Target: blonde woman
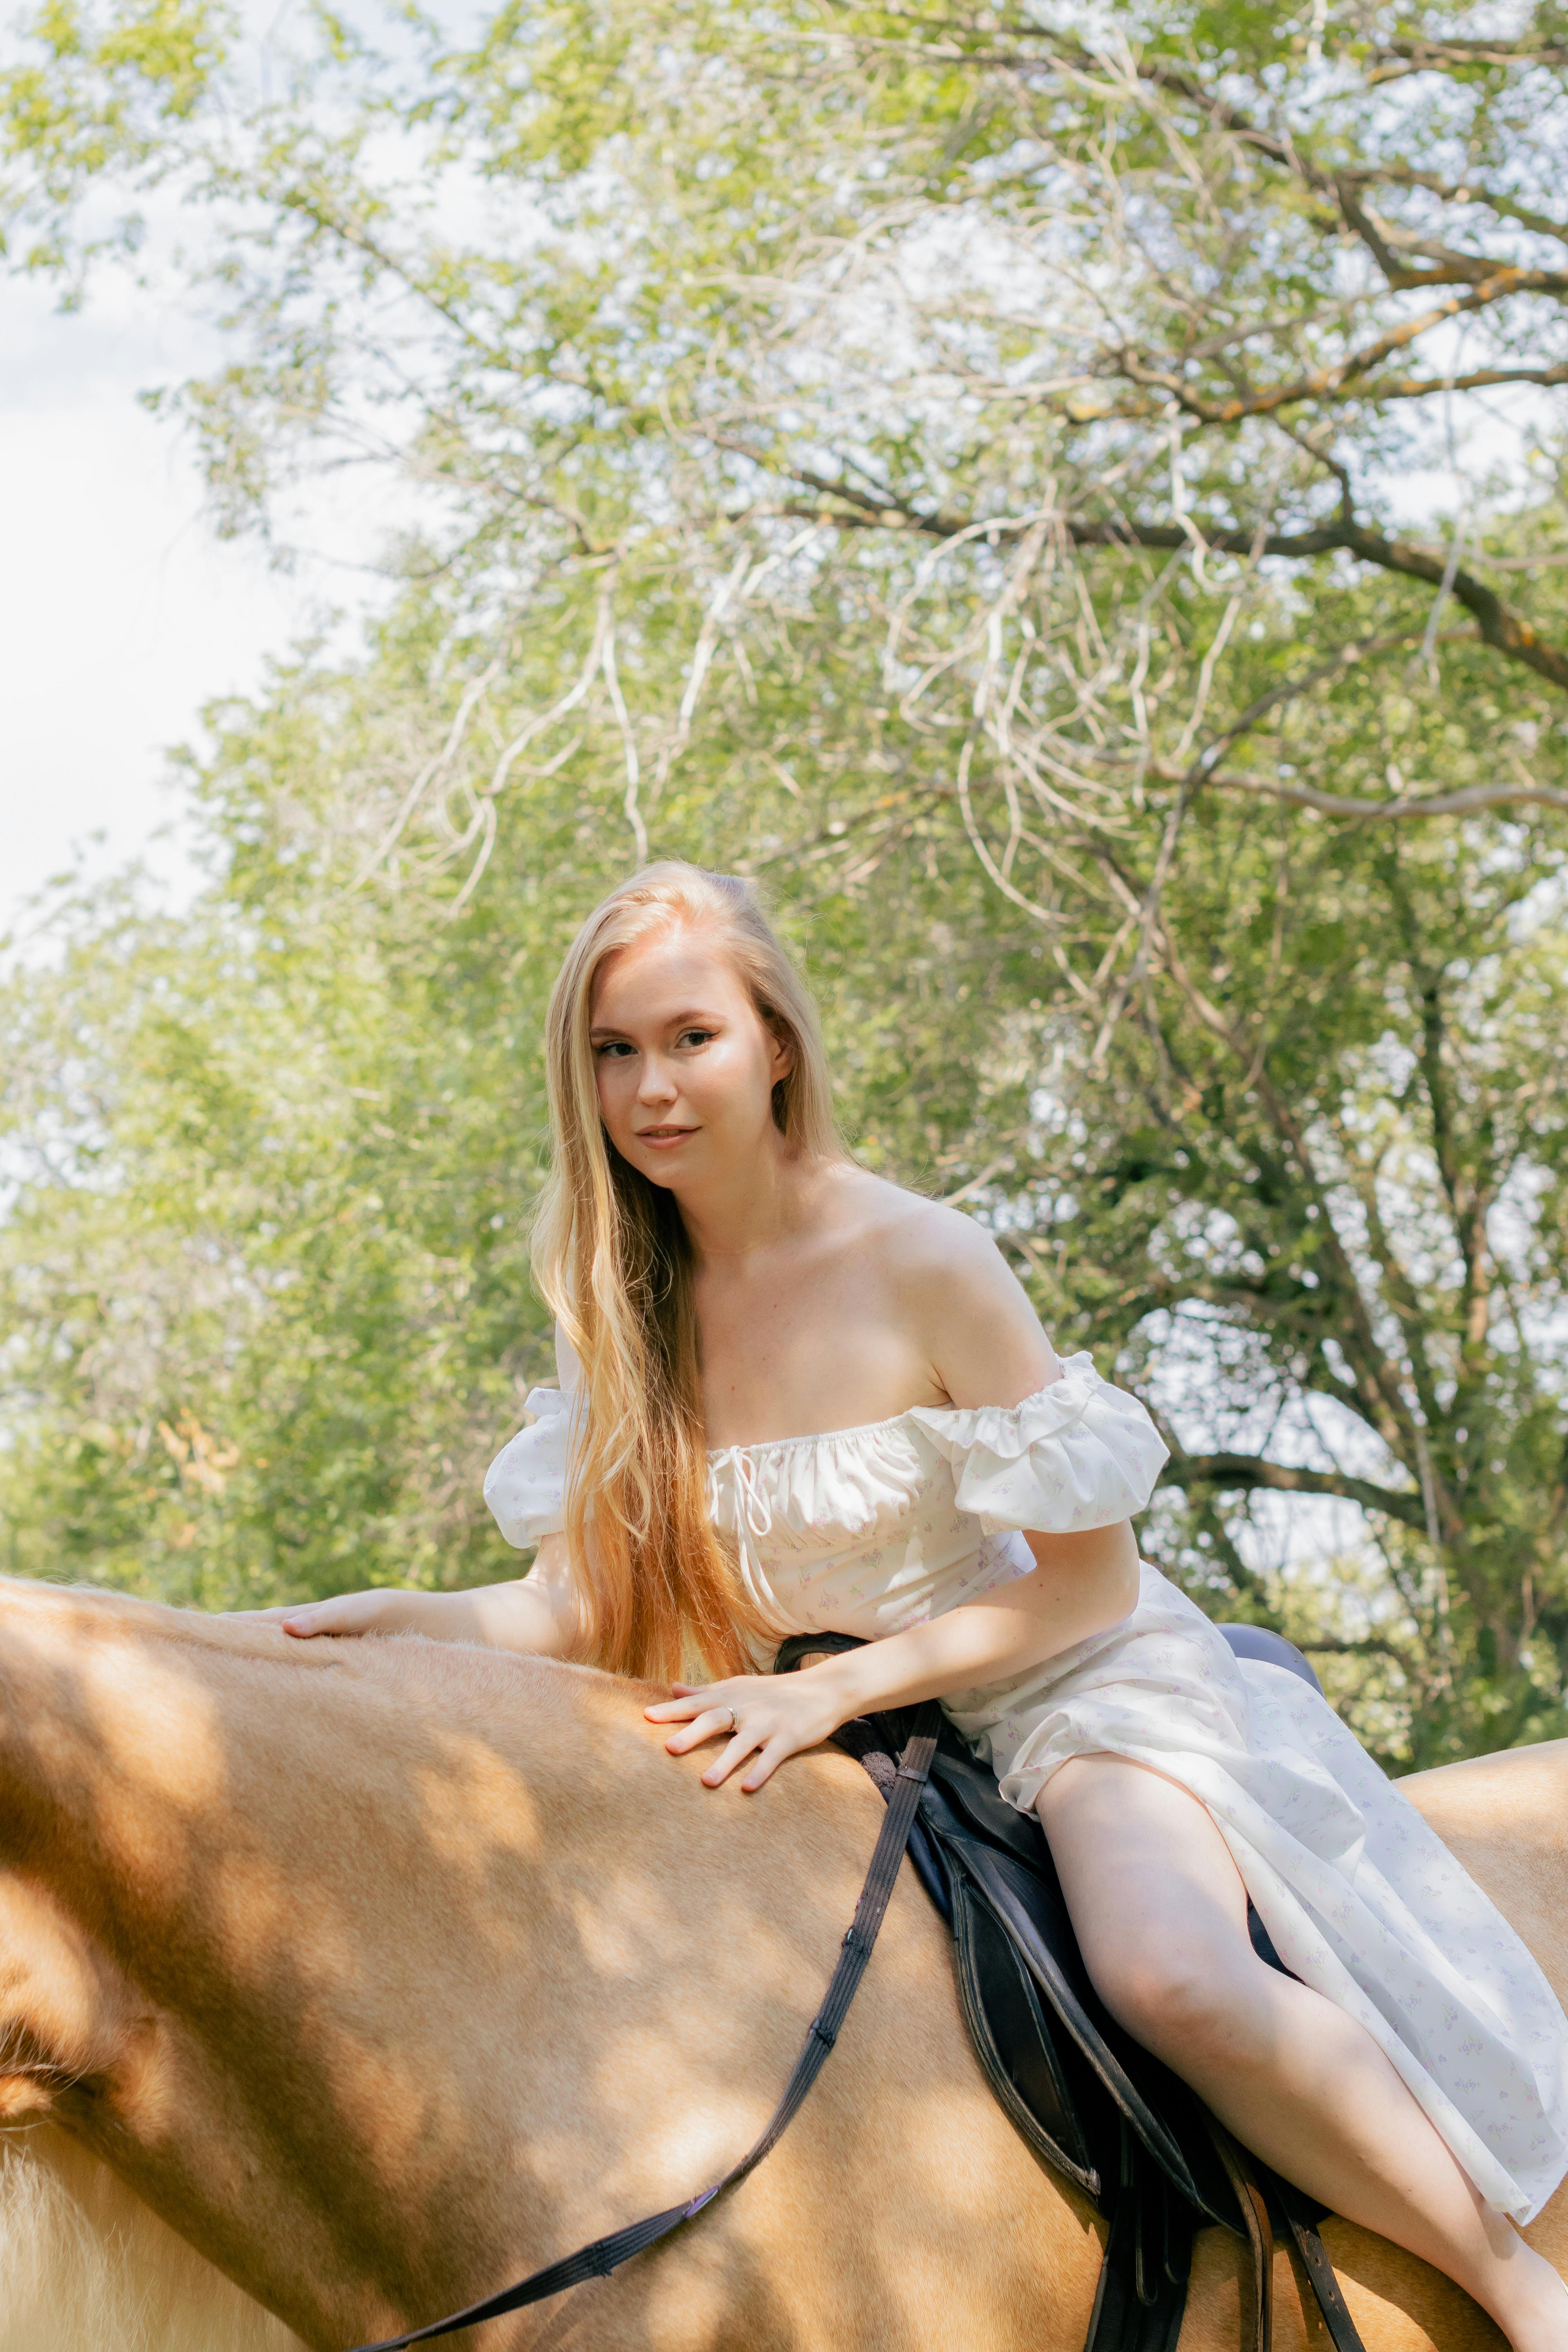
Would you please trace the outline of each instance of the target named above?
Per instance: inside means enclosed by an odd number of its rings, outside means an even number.
[[[409,1631],[584,1659],[673,1689],[647,1708],[673,1754],[712,1744],[703,1780],[761,1790],[784,1760],[861,1712],[936,1696],[1016,1803],[1043,1819],[1091,1977],[1114,2016],[1190,2083],[1238,2138],[1314,2197],[1447,2271],[1494,2317],[1517,2352],[1568,2352],[1568,2294],[1512,2226],[1536,2213],[1568,2167],[1568,2024],[1524,1947],[1312,1689],[1278,1667],[1237,1660],[1197,1610],[1138,1555],[1130,1520],[1148,1501],[1165,1452],[1141,1404],[1100,1379],[1087,1355],[1058,1360],[1019,1286],[978,1225],[858,1167],[838,1140],[815,1008],[747,885],[670,862],[640,872],[593,911],[566,956],[547,1014],[554,1166],[536,1231],[536,1277],[557,1318],[561,1386],[529,1397],[536,1420],[498,1456],[485,1491],[504,1536],[538,1552],[521,1580],[458,1595],[370,1591],[280,1612],[296,1636]],[[782,1633],[826,1628],[870,1637],[867,1646],[778,1679],[764,1669]],[[1296,1979],[1263,1966],[1246,1930],[1248,1895]],[[700,1687],[676,1679],[700,1656],[711,1678]]]

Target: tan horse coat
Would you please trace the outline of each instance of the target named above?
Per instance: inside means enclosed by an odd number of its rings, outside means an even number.
[[[881,1806],[856,1768],[832,1753],[798,1759],[759,1800],[700,1788],[697,1759],[669,1760],[631,1688],[582,1670],[416,1642],[288,1645],[275,1633],[87,1595],[0,1584],[0,2112],[12,2126],[0,2184],[0,2352],[285,2352],[293,2341],[259,2301],[321,2352],[428,2319],[716,2177],[749,2142],[776,2097],[830,1969],[874,1840]],[[667,2248],[555,2305],[480,2332],[484,2352],[1080,2352],[1100,2257],[1094,2216],[1030,2157],[987,2094],[965,2042],[942,1929],[907,1874],[840,2045],[791,2133],[756,2177]],[[1568,1753],[1558,1745],[1425,1776],[1410,1790],[1552,1972],[1563,1951]],[[1478,2352],[1500,2339],[1457,2290],[1378,2242],[1336,2223],[1326,2233],[1372,2352]],[[1235,2352],[1241,2312],[1236,2243],[1214,2231],[1201,2242],[1182,2352]],[[1288,2263],[1279,2258],[1279,2352],[1307,2343]],[[1531,2233],[1561,2263],[1568,2259],[1563,2198]]]

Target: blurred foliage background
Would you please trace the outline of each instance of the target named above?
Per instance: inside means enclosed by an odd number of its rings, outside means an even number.
[[[479,1503],[481,1475],[549,1357],[524,1240],[545,1146],[539,1025],[559,953],[595,894],[646,855],[680,854],[759,878],[824,999],[847,1130],[869,1165],[964,1203],[996,1232],[1055,1335],[1146,1396],[1173,1448],[1145,1547],[1215,1613],[1279,1625],[1311,1647],[1345,1716],[1396,1769],[1567,1730],[1563,851],[1567,841],[1568,10],[1339,0],[997,6],[789,0],[517,0],[453,26],[413,6],[297,12],[263,61],[242,19],[183,0],[56,1],[19,28],[0,88],[0,194],[10,267],[54,275],[72,302],[117,268],[214,320],[221,363],[150,395],[200,446],[221,528],[265,533],[286,562],[290,494],[333,467],[385,478],[395,593],[353,660],[305,646],[255,701],[216,706],[184,766],[211,881],[178,920],[149,915],[130,883],[53,908],[54,959],[16,968],[3,996],[8,1201],[0,1234],[0,1564],[223,1608],[388,1580],[455,1584],[516,1571]]]

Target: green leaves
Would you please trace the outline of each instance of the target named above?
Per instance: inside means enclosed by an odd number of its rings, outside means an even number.
[[[178,936],[108,904],[79,918],[78,959],[12,1000],[36,1173],[9,1225],[16,1448],[0,1462],[14,1557],[205,1592],[320,1591],[368,1576],[464,1577],[509,1566],[476,1516],[478,1477],[543,1345],[519,1239],[544,1143],[536,1056],[544,988],[577,916],[645,846],[756,874],[773,892],[826,1000],[847,1123],[871,1165],[963,1199],[992,1224],[1058,1335],[1146,1386],[1179,1458],[1148,1540],[1208,1601],[1326,1642],[1342,1700],[1392,1759],[1426,1759],[1556,1722],[1568,1618],[1563,1545],[1561,884],[1568,787],[1563,444],[1564,71],[1551,18],[1479,47],[1467,15],[1149,5],[1099,45],[1007,12],[552,3],[498,8],[465,47],[423,16],[317,18],[258,86],[217,17],[145,7],[41,18],[4,93],[18,253],[79,273],[105,208],[177,194],[198,234],[138,257],[222,304],[223,362],[168,402],[198,438],[225,528],[277,530],[278,494],[321,466],[383,464],[419,520],[387,559],[405,588],[357,666],[287,667],[257,708],[225,710],[193,783],[213,825],[215,887]]]

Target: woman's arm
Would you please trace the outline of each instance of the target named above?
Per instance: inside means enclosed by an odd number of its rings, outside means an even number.
[[[530,1571],[520,1580],[447,1593],[384,1588],[341,1595],[321,1601],[242,1614],[278,1621],[282,1631],[298,1638],[414,1633],[434,1639],[465,1642],[550,1656],[570,1655],[577,1636],[578,1616],[564,1535],[543,1537]]]
[[[1026,1536],[1037,1562],[1034,1571],[900,1634],[887,1636],[801,1671],[805,1677],[820,1677],[824,1692],[833,1691],[840,1722],[870,1710],[899,1706],[1010,1677],[1123,1622],[1136,1608],[1139,1590],[1139,1555],[1131,1523],[1071,1534]]]
[[[676,1696],[645,1710],[650,1721],[681,1724],[665,1744],[678,1755],[716,1736],[727,1736],[727,1745],[700,1777],[715,1787],[752,1757],[742,1788],[759,1789],[787,1756],[825,1741],[840,1724],[867,1711],[909,1704],[1009,1677],[1122,1622],[1137,1605],[1140,1558],[1129,1522],[1079,1533],[1027,1535],[1037,1563],[1035,1570],[902,1633],[889,1635],[786,1676],[734,1677],[698,1690],[678,1685]]]

